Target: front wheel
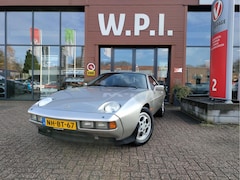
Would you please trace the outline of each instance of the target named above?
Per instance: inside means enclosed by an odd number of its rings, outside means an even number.
[[[138,146],[145,144],[151,137],[153,130],[154,125],[153,122],[153,117],[149,109],[144,107],[141,111],[139,116],[139,120],[137,128],[137,134],[135,138],[134,144]]]

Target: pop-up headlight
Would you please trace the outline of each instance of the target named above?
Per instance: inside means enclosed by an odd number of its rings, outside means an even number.
[[[115,112],[119,110],[121,106],[120,104],[114,101],[109,101],[111,102],[107,102],[100,106],[98,110],[102,112],[108,113],[112,113]]]
[[[49,97],[48,97],[46,98],[45,98],[41,100],[38,102],[38,106],[41,106],[39,107],[47,105],[48,103],[52,102],[53,98]]]

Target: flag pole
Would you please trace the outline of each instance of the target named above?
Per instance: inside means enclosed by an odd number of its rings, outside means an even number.
[[[74,41],[73,45],[74,45],[73,49],[74,53],[73,52],[74,66],[74,77],[76,77],[76,32],[74,29]]]

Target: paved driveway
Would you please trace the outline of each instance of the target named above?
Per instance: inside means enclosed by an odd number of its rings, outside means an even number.
[[[55,179],[64,180],[80,179],[99,180],[126,180],[131,179],[135,180],[162,179],[178,179],[182,180],[189,179],[195,180],[200,179],[204,180],[211,179],[221,180],[230,179],[235,180],[239,179],[239,126],[233,125],[211,125],[201,124],[180,112],[178,107],[168,106],[164,118],[156,118],[154,133],[151,140],[143,146],[135,147],[129,145],[123,146],[115,146],[111,144],[76,143],[57,140],[38,134],[35,126],[28,122],[28,118],[27,109],[35,102],[7,101],[0,101],[0,179],[6,180],[15,179],[47,179],[51,180]]]

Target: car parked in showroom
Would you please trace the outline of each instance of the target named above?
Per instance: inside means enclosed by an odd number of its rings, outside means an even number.
[[[4,97],[5,93],[5,87],[3,83],[0,83],[0,97]]]
[[[232,88],[232,99],[235,100],[239,99],[238,96],[238,88],[239,90],[238,85],[238,81],[234,82],[233,81]]]
[[[5,78],[4,77],[0,75],[0,97],[4,97],[5,95]]]
[[[72,88],[59,91],[39,101],[29,108],[28,113],[31,115],[29,121],[37,125],[40,134],[56,137],[61,137],[69,140],[78,139],[83,139],[87,137],[95,140],[106,139],[119,144],[127,144],[132,143],[136,145],[143,145],[150,139],[154,128],[154,115],[164,116],[165,109],[164,100],[166,96],[164,86],[159,84],[153,76],[142,73],[130,72],[109,72],[101,75],[86,85],[87,86]]]

